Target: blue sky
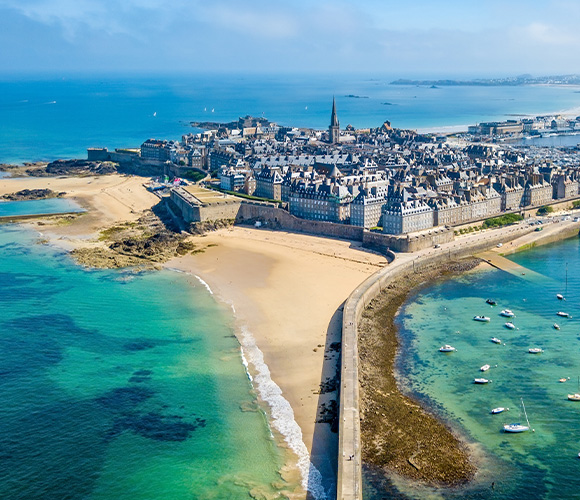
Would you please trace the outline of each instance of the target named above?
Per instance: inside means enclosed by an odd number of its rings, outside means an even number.
[[[270,0],[0,0],[0,71],[5,72],[156,72],[308,72],[343,73],[354,72],[390,74],[400,77],[429,76],[499,76],[529,73],[536,75],[580,73],[580,1],[576,0],[478,0],[416,0],[412,2],[367,0],[352,1]]]

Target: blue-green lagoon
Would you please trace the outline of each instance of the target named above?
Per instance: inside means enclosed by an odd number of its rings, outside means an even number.
[[[276,442],[243,365],[240,346],[234,335],[231,313],[220,306],[194,276],[170,271],[139,273],[120,270],[85,270],[73,264],[66,252],[38,243],[38,235],[14,225],[0,226],[0,433],[0,499],[129,499],[133,500],[180,499],[284,498],[283,492],[296,490],[297,484],[285,481],[279,473],[287,459],[286,452]]]
[[[31,215],[40,215],[81,212],[85,211],[74,200],[63,198],[48,198],[48,199],[17,201],[6,201],[0,202],[0,217],[26,216]]]
[[[579,392],[580,358],[580,239],[575,238],[510,256],[511,260],[529,269],[524,275],[520,270],[512,274],[497,270],[474,271],[450,280],[438,282],[412,295],[397,316],[402,346],[396,367],[403,387],[441,416],[471,444],[480,468],[477,478],[468,487],[450,490],[423,488],[397,480],[397,490],[410,498],[438,498],[567,499],[580,498],[580,403],[567,400],[567,394]],[[533,431],[517,434],[502,433],[503,424],[526,421],[520,410],[522,397]],[[509,320],[498,315],[506,307],[514,312],[516,330],[509,330],[503,325]],[[446,354],[437,351],[443,344],[452,344],[458,351]],[[491,320],[488,324],[472,321],[475,315],[489,316]],[[488,385],[474,385],[474,377],[492,380]],[[511,410],[497,415],[489,412],[500,405]],[[541,347],[545,352],[536,355],[527,353],[531,347]],[[569,312],[571,319],[556,316],[557,311]],[[486,305],[486,298],[496,299],[498,306]],[[479,368],[487,363],[492,368],[483,374]],[[501,338],[502,345],[491,343],[491,337]],[[558,293],[565,294],[566,301],[557,300]],[[554,330],[553,323],[558,323],[562,329]],[[367,498],[375,498],[369,490]]]

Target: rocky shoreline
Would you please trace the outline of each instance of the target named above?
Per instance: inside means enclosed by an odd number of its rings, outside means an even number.
[[[435,486],[455,486],[466,483],[474,477],[476,470],[466,444],[446,425],[419,405],[416,401],[400,392],[394,372],[394,364],[399,344],[397,328],[394,321],[397,312],[412,291],[419,287],[428,285],[437,279],[446,278],[472,269],[480,263],[480,259],[471,258],[428,267],[417,272],[394,280],[364,311],[358,328],[362,458],[365,469],[381,470],[388,475],[395,474]]]
[[[6,194],[0,197],[1,198],[8,201],[20,201],[39,200],[53,198],[57,198],[65,196],[67,192],[55,192],[49,189],[26,189],[13,193]]]

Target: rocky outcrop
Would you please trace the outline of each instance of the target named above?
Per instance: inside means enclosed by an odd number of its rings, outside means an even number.
[[[106,161],[102,162],[83,160],[57,160],[50,163],[44,168],[36,168],[27,170],[26,173],[31,176],[41,177],[45,177],[61,175],[72,176],[82,176],[103,175],[116,173],[118,168],[118,164],[113,162]]]
[[[65,195],[65,192],[55,192],[49,189],[25,189],[20,191],[3,195],[1,198],[10,201],[17,201],[36,200],[52,198],[61,197]]]

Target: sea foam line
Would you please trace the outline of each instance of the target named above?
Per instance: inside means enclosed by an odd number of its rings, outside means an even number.
[[[200,277],[196,275],[195,276],[204,287],[205,285],[205,287],[212,296],[213,294],[213,292],[208,284]]]
[[[269,369],[263,358],[263,354],[257,345],[254,338],[246,327],[242,326],[240,330],[240,341],[244,363],[251,363],[255,369],[254,385],[260,394],[260,398],[270,406],[272,426],[281,434],[290,448],[298,457],[298,467],[301,474],[303,488],[311,493],[313,499],[322,500],[327,498],[322,482],[322,475],[310,461],[310,455],[303,441],[301,429],[294,418],[294,413],[289,403],[282,395],[282,390],[271,378]]]

